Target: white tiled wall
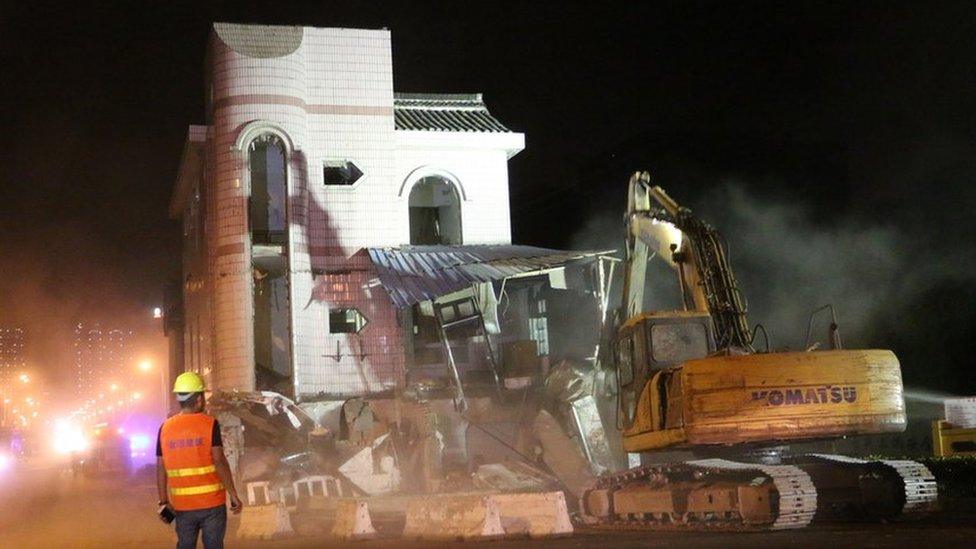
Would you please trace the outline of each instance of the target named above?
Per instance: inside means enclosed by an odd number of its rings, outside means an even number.
[[[247,230],[247,174],[245,153],[234,148],[245,128],[256,123],[280,128],[293,146],[289,159],[291,304],[296,393],[300,395],[351,395],[393,388],[404,378],[403,335],[397,314],[381,286],[370,286],[376,275],[363,248],[407,244],[409,239],[407,197],[415,176],[426,170],[449,173],[463,189],[462,218],[465,243],[508,243],[511,239],[508,200],[507,158],[522,147],[521,134],[430,135],[426,132],[394,131],[392,65],[389,31],[305,28],[302,45],[290,55],[269,59],[250,58],[231,50],[215,34],[211,36],[210,66],[214,108],[207,151],[205,186],[209,263],[208,306],[213,347],[213,383],[216,388],[249,390],[254,388],[250,252]],[[352,160],[365,176],[353,187],[324,187],[322,168],[326,160]],[[328,309],[355,306],[369,321],[359,334],[328,334]]]

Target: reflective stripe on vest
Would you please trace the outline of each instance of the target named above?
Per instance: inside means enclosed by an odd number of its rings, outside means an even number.
[[[166,470],[167,477],[180,477],[200,475],[208,473],[216,472],[216,468],[213,464],[208,466]]]
[[[171,495],[176,496],[187,496],[205,494],[219,491],[223,489],[223,485],[219,483],[213,484],[189,487],[181,488],[170,488]]]
[[[187,511],[211,508],[224,505],[226,501],[226,495],[219,476],[216,471],[213,455],[212,434],[215,424],[214,418],[202,413],[178,414],[165,421],[160,432],[160,443],[164,467],[167,477],[167,486],[173,508],[178,511]]]

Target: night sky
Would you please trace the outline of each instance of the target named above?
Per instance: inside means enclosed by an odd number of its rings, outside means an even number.
[[[806,312],[828,301],[839,306],[850,343],[894,348],[902,359],[907,385],[976,395],[973,232],[976,190],[976,9],[964,3],[684,3],[655,7],[523,0],[519,2],[237,2],[231,5],[168,2],[108,4],[5,2],[0,6],[0,75],[0,323],[28,325],[39,366],[58,376],[66,328],[78,320],[139,318],[160,302],[164,283],[179,276],[179,226],[167,218],[167,206],[187,125],[203,123],[203,57],[210,23],[220,21],[376,28],[387,27],[393,32],[394,86],[399,92],[483,92],[491,110],[504,124],[526,134],[527,149],[510,162],[514,241],[557,248],[619,245],[627,175],[648,168],[675,198],[709,218],[728,235],[741,282],[752,303],[753,319],[784,335],[775,345],[796,345],[788,335],[806,327]]]

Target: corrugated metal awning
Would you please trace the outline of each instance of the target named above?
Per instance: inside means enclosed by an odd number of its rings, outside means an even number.
[[[569,263],[596,259],[604,255],[610,255],[613,251],[599,252],[565,251],[518,245],[472,245],[468,246],[414,246],[394,248],[368,248],[369,256],[377,270],[380,281],[396,307],[404,308],[467,288],[476,283],[500,280],[518,275],[524,275],[564,266]]]

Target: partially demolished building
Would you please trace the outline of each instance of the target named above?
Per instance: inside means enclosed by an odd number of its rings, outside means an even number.
[[[561,251],[511,245],[507,161],[524,148],[524,136],[507,128],[489,112],[480,95],[394,93],[390,31],[214,24],[205,65],[206,124],[189,128],[169,213],[183,222],[182,326],[175,328],[184,369],[200,372],[218,396],[214,407],[233,416],[225,421],[236,457],[245,451],[237,472],[247,478],[268,478],[281,460],[341,475],[363,494],[441,490],[453,470],[469,472],[505,457],[540,462],[518,427],[536,421],[546,393],[564,404],[559,421],[593,422],[593,405],[571,407],[600,381],[582,372],[597,350],[612,264],[605,254]],[[581,445],[589,454],[606,441],[595,440]]]

